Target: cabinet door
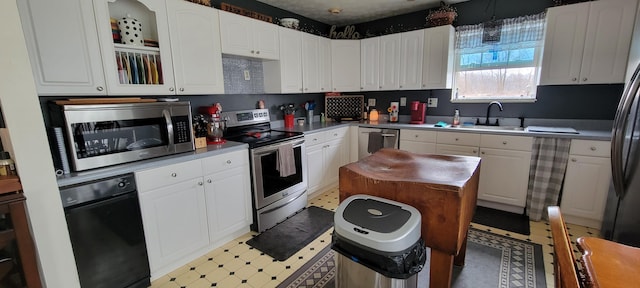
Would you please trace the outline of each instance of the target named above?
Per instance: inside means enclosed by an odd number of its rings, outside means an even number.
[[[282,93],[303,93],[302,82],[302,32],[280,26],[279,36],[280,38],[280,50],[281,54],[279,63],[280,67]]]
[[[248,164],[228,170],[205,176],[205,192],[209,230],[209,234],[211,243],[215,243],[227,240],[227,238],[235,232],[245,229],[249,230],[249,226],[252,222],[251,197],[249,170]]]
[[[448,145],[450,144],[437,144],[436,149],[436,154],[450,155],[473,156],[478,156],[478,154],[479,148],[474,146]]]
[[[224,94],[224,85],[223,81],[219,23],[217,10],[205,7],[187,1],[173,0],[168,0],[167,3],[172,53],[174,64],[174,72],[178,94]]]
[[[361,60],[360,64],[361,78],[361,90],[366,91],[375,91],[381,88],[379,83],[380,61],[380,53],[379,49],[380,45],[380,37],[374,37],[361,40]]]
[[[253,35],[253,28],[248,18],[240,15],[224,11],[220,11],[219,14],[220,27],[221,43],[221,47],[222,53],[241,56],[252,57],[257,57],[254,50],[252,49]]]
[[[335,140],[327,142],[324,146],[324,161],[325,165],[324,186],[333,185],[338,182],[339,171],[339,167],[343,165],[345,159],[348,158],[345,154],[346,146],[344,141],[340,140]]]
[[[91,2],[83,0],[65,0],[57,1],[37,0],[29,1],[17,1],[30,59],[37,87],[38,94],[42,96],[51,95],[106,95],[106,89],[93,9]]]
[[[606,198],[611,178],[610,158],[606,157],[592,157],[586,156],[570,155],[564,181],[562,193],[561,208],[564,214],[581,217],[598,221],[601,221],[606,202]]]
[[[320,92],[324,92],[331,91],[332,85],[332,77],[331,54],[331,40],[323,37],[319,37],[319,58],[318,63],[319,72]]]
[[[160,269],[177,261],[183,257],[208,245],[209,241],[209,235],[207,225],[207,216],[202,178],[195,178],[180,183],[149,191],[140,195],[140,202],[146,240],[152,275]]]
[[[360,40],[331,40],[332,72],[332,77],[333,91],[348,92],[360,91]]]
[[[421,88],[422,80],[424,40],[424,30],[417,30],[413,31],[401,33],[399,84],[399,90],[415,90]]]
[[[590,3],[574,4],[549,8],[547,14],[547,19],[543,54],[540,79],[540,85],[577,84],[581,69]]]
[[[273,24],[258,20],[247,18],[253,23],[252,26],[253,48],[255,51],[256,57],[263,59],[274,60],[278,60],[280,56],[280,52],[279,35],[279,26]],[[236,35],[232,37],[238,36]]]
[[[105,0],[93,0],[97,26],[108,93],[112,95],[175,95],[173,68],[170,46],[169,30],[167,17],[166,4],[164,0],[121,0],[117,1]],[[121,19],[129,16],[138,20],[142,23],[142,38],[158,41],[159,47],[151,47],[114,43],[112,33],[110,18]]]
[[[324,67],[320,67],[320,59],[322,55],[320,53],[320,37],[318,36],[307,33],[303,33],[302,42],[302,77],[303,93],[316,93],[321,92],[322,70]]]
[[[527,192],[531,152],[506,150],[500,149],[480,148],[481,166],[478,196],[478,199],[506,204],[519,207],[525,207],[526,197]]]
[[[316,145],[306,146],[307,165],[308,185],[308,193],[312,193],[319,190],[322,186],[322,182],[324,179],[325,168],[324,167],[324,153],[323,149],[324,143]]]
[[[424,42],[422,82],[422,89],[451,89],[453,76],[453,54],[455,29],[450,25],[442,26],[425,29]]]
[[[396,33],[380,37],[380,49],[379,54],[380,58],[379,75],[379,82],[380,90],[399,90],[400,50],[400,33]]]
[[[637,1],[594,1],[590,3],[588,22],[579,82],[583,84],[623,83],[626,71],[628,55],[636,12]]]

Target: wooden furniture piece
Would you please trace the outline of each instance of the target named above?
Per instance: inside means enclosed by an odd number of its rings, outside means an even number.
[[[557,288],[573,288],[582,287],[581,283],[582,281],[580,277],[571,245],[571,241],[567,231],[565,223],[558,206],[550,206],[547,210],[552,234],[554,254],[554,272],[555,284]]]
[[[578,267],[572,250],[570,239],[567,233],[566,226],[558,206],[550,206],[548,212],[554,245],[554,267],[556,287],[565,287],[569,288],[580,287],[629,287],[635,283],[640,283],[640,248],[633,247],[607,240],[593,237],[582,237],[577,239],[577,246],[582,254],[580,261],[582,268]]]
[[[381,197],[410,205],[419,210],[422,216],[421,233],[426,245],[431,248],[430,279],[430,287],[450,287],[453,264],[463,265],[466,249],[467,231],[476,207],[480,158],[476,157],[417,154],[395,149],[385,148],[356,162],[341,167],[339,171],[339,192],[341,201],[352,195],[363,194]]]
[[[28,222],[25,209],[25,203],[26,199],[21,190],[22,189],[17,176],[0,176],[0,214],[5,215],[6,218],[11,220],[10,228],[0,231],[0,249],[2,249],[15,240],[21,265],[21,269],[28,288],[38,288],[42,287],[36,259],[35,249],[28,225]],[[4,261],[0,260],[2,262],[0,270],[6,270],[5,275],[10,272],[13,267],[8,267],[12,261]]]

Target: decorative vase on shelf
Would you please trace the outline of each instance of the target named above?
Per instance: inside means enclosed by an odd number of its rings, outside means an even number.
[[[144,46],[144,42],[142,32],[142,23],[138,20],[134,18],[127,14],[127,16],[117,21],[119,30],[120,30],[121,40],[122,43],[127,45]]]

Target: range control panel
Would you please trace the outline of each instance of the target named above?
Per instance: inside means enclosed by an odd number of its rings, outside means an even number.
[[[251,110],[247,110],[224,112],[221,113],[221,119],[226,122],[227,127],[231,127],[262,123],[266,123],[270,122],[270,117],[268,109],[253,109]]]

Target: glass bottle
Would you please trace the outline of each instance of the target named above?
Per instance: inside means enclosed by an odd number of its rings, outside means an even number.
[[[456,127],[460,125],[460,118],[459,109],[455,109],[454,115],[453,118],[453,122],[452,126]]]

